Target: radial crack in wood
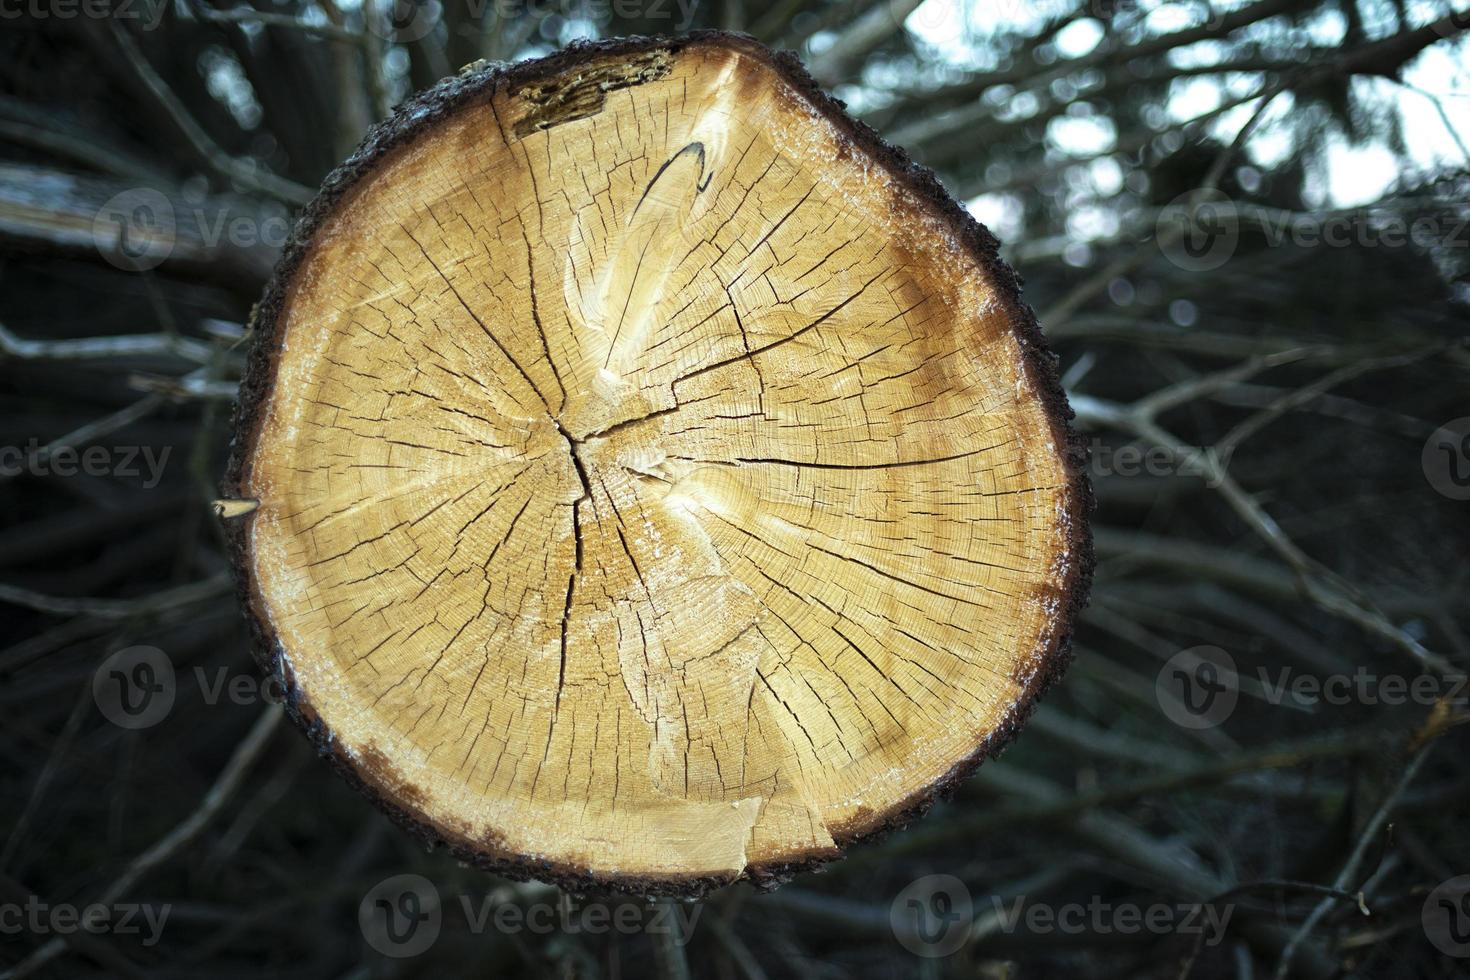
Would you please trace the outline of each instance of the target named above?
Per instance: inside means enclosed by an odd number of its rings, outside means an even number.
[[[267,663],[289,690],[291,711],[353,782],[409,826],[487,868],[579,886],[692,893],[745,876],[767,885],[916,814],[1010,739],[1065,660],[1067,637],[1090,575],[1089,494],[1051,358],[992,238],[945,195],[933,177],[844,115],[794,62],[739,36],[583,44],[534,63],[474,67],[405,105],[327,182],[261,304],[224,498],[259,502],[228,519],[242,592]]]

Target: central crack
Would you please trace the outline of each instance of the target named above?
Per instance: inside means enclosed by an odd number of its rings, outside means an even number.
[[[576,502],[579,504],[590,499],[591,491],[587,475],[586,467],[578,451],[579,447],[585,444],[586,438],[580,439],[573,436],[561,427],[560,423],[553,418],[553,423],[561,435],[565,438],[569,448],[571,459],[578,476],[583,492],[582,497]]]
[[[565,680],[569,625],[577,578],[582,569],[584,549],[581,531],[580,507],[591,500],[591,490],[585,465],[578,451],[582,441],[573,437],[563,429],[558,421],[553,417],[553,424],[567,442],[572,462],[582,488],[582,494],[572,505],[572,511],[574,539],[574,565],[568,581],[563,614],[560,626],[560,660],[556,699],[553,712],[553,726],[558,713]]]

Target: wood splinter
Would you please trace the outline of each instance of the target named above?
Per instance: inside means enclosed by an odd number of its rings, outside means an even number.
[[[216,516],[222,519],[232,519],[244,516],[254,511],[260,505],[260,501],[252,499],[216,499],[212,504]]]
[[[1089,493],[1053,362],[993,240],[922,170],[843,113],[791,59],[734,35],[581,44],[536,62],[472,68],[418,97],[372,133],[310,207],[260,306],[223,497],[260,503],[228,526],[244,598],[267,666],[288,690],[291,713],[351,781],[407,826],[483,867],[582,888],[692,894],[744,877],[768,886],[916,815],[1010,740],[1066,659],[1067,639],[1090,574]]]

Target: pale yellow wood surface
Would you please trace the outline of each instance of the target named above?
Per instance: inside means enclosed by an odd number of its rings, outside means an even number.
[[[430,133],[388,153],[343,201],[306,257],[283,307],[283,348],[240,493],[260,501],[247,533],[255,592],[296,683],[343,753],[369,783],[458,844],[607,877],[734,877],[749,867],[832,855],[836,838],[867,832],[954,767],[1009,718],[1048,644],[1078,557],[1067,550],[1076,507],[1053,421],[1039,401],[1010,321],[1015,312],[934,207],[853,145],[760,57],[712,43],[654,62],[647,82],[608,90],[599,112],[535,129],[533,98],[501,89],[435,123]]]

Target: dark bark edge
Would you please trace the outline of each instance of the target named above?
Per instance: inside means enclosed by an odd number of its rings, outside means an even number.
[[[370,131],[359,148],[325,180],[320,194],[307,206],[252,317],[252,344],[234,418],[231,454],[221,488],[224,497],[243,497],[251,457],[273,386],[290,287],[317,234],[346,194],[389,152],[432,127],[441,118],[498,90],[550,77],[593,56],[627,56],[660,48],[672,54],[699,45],[734,49],[764,62],[856,145],[934,209],[986,273],[1023,353],[1026,378],[1040,399],[1069,477],[1064,522],[1068,544],[1057,616],[1039,649],[1028,659],[1022,691],[1005,722],[938,779],[911,796],[831,833],[839,851],[904,827],[957,789],[986,759],[996,757],[1019,733],[1044,693],[1058,680],[1071,660],[1071,636],[1090,589],[1094,558],[1088,519],[1095,503],[1086,473],[1087,449],[1069,425],[1073,415],[1058,377],[1057,362],[1039,328],[1034,312],[1021,297],[1021,278],[998,256],[999,241],[948,195],[934,173],[845,112],[845,104],[823,92],[793,53],[771,51],[750,36],[701,30],[678,38],[637,37],[577,43],[544,58],[511,65],[476,64],[406,101]],[[612,875],[493,849],[429,822],[407,808],[341,749],[296,683],[254,586],[246,517],[225,521],[238,598],[251,630],[256,659],[283,687],[288,714],[345,780],[406,829],[429,845],[445,845],[457,859],[516,880],[540,879],[574,892],[609,892],[697,897],[742,877],[767,890],[833,859],[835,855],[794,853],[785,861],[750,865],[737,876],[662,876]]]

